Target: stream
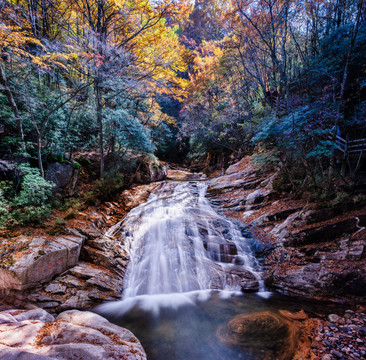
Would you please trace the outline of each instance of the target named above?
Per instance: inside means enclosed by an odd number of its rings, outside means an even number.
[[[259,359],[270,358],[261,351],[268,350],[268,339],[259,332],[251,335],[246,346],[236,347],[220,340],[220,328],[234,316],[268,311],[275,312],[281,308],[299,310],[298,305],[278,295],[273,295],[266,291],[261,276],[261,268],[251,249],[252,240],[244,237],[237,225],[220,214],[209,202],[206,197],[207,184],[203,182],[179,182],[167,181],[160,184],[152,193],[147,202],[135,208],[118,224],[109,230],[114,233],[117,227],[121,234],[121,238],[129,252],[130,261],[127,269],[122,300],[101,305],[95,310],[116,324],[130,329],[140,340],[147,354],[149,360],[199,360]],[[240,290],[249,285],[256,292],[244,293]]]

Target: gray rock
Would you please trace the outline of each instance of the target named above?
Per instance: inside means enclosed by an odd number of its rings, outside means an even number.
[[[343,354],[336,350],[333,350],[332,353],[335,357],[341,359],[343,356]]]
[[[274,236],[281,237],[287,237],[288,235],[288,230],[293,228],[296,227],[300,227],[306,225],[307,221],[307,217],[311,215],[312,211],[310,210],[306,211],[302,210],[294,213],[288,216],[284,222],[275,226],[273,230],[271,232]],[[285,231],[287,235],[283,236],[280,236],[281,232],[282,232]]]
[[[46,180],[50,181],[54,183],[57,191],[65,191],[66,195],[72,196],[75,192],[77,184],[79,174],[80,170],[75,168],[70,164],[55,162],[48,165],[45,175]]]
[[[0,312],[0,318],[5,315],[5,317],[10,315],[8,323],[9,322],[18,322],[30,320],[38,320],[46,323],[54,321],[54,317],[44,310],[39,308],[35,308],[37,309],[25,310],[7,310]],[[8,321],[2,321],[2,323],[6,323]],[[13,319],[13,321],[10,320]]]
[[[146,159],[142,159],[137,161],[137,166],[138,170],[137,171],[134,179],[136,183],[148,183],[162,180],[166,178],[168,174],[169,166],[159,162]]]
[[[46,292],[54,294],[65,294],[67,286],[66,288],[66,286],[59,283],[50,283],[45,289]]]
[[[90,307],[90,302],[89,293],[88,291],[80,290],[73,296],[68,299],[63,303],[60,305],[61,310],[80,309],[82,309]]]
[[[87,263],[82,262],[77,265],[69,270],[69,273],[76,277],[83,279],[88,279],[100,273],[100,270]]]
[[[261,189],[258,189],[248,195],[246,199],[246,205],[250,205],[255,204],[262,202],[265,198],[267,196],[270,194],[270,191]]]
[[[6,346],[2,345],[0,345],[0,359],[9,360],[58,360],[54,357],[45,356],[38,354],[36,354],[31,352],[20,350]]]
[[[26,319],[33,320],[21,320],[14,322],[14,318],[9,318],[9,323],[0,323],[0,358],[8,360],[16,359],[27,360],[49,360],[60,359],[67,360],[71,359],[88,360],[120,359],[131,360],[145,360],[146,356],[141,345],[131,332],[118,326],[112,324],[100,316],[90,312],[84,312],[73,310],[62,313],[45,327],[45,322],[41,321],[44,316],[45,311],[41,309],[34,309],[37,311],[28,311],[10,310],[17,317],[20,313]]]
[[[323,360],[332,360],[332,356],[328,354],[327,354],[323,356],[322,359]]]
[[[23,251],[20,255],[16,262],[6,269],[0,269],[0,289],[12,289],[21,290],[39,285],[39,283],[45,282],[51,280],[54,276],[63,272],[71,267],[75,266],[78,261],[83,242],[83,238],[69,236],[63,237],[56,237],[51,240],[41,237],[29,240],[24,237],[22,241],[28,243],[28,251]]]
[[[328,317],[329,321],[333,323],[338,321],[339,320],[339,316],[335,314],[330,314]]]
[[[113,252],[109,251],[104,251],[98,250],[89,246],[84,246],[83,250],[86,258],[91,260],[91,262],[105,267],[109,269],[114,269],[115,265],[113,260],[115,255]]]
[[[364,246],[362,245],[357,245],[359,246],[355,246],[350,249],[347,256],[347,259],[355,261],[357,261],[361,259],[364,252]]]
[[[0,313],[0,324],[7,323],[16,322],[16,319],[11,315],[12,314],[5,311],[4,311]]]
[[[46,302],[38,304],[38,305],[44,309],[47,309],[52,310],[56,308],[60,305],[60,302],[52,301],[54,302]]]
[[[322,260],[334,260],[336,261],[345,260],[347,256],[347,251],[343,250],[345,251],[339,251],[331,253],[325,254],[322,256]]]
[[[257,292],[259,289],[259,284],[257,280],[244,280],[246,281],[242,281],[240,285],[241,285],[241,291],[246,292],[244,293],[253,292]]]
[[[84,281],[81,279],[76,277],[69,274],[68,274],[59,278],[59,281],[65,285],[69,288],[75,287],[78,288],[83,286],[84,285]]]
[[[107,274],[100,274],[86,281],[86,284],[93,286],[96,286],[103,289],[108,290],[114,291],[118,291],[120,290],[122,286],[121,282],[106,275]]]

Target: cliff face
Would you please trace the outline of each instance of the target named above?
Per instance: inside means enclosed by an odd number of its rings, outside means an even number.
[[[250,163],[249,158],[245,158],[226,169],[225,174],[210,181],[208,195],[211,201],[221,207],[227,216],[235,218],[248,225],[248,229],[258,240],[261,246],[258,255],[263,258],[267,286],[274,288],[283,293],[321,299],[331,299],[344,302],[363,302],[366,294],[366,265],[365,256],[366,234],[366,209],[355,209],[346,211],[340,207],[319,208],[316,204],[279,196],[273,188],[272,184],[275,174],[258,172]]]

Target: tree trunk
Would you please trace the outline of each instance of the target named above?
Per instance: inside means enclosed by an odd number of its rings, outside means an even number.
[[[102,91],[98,80],[95,82],[96,102],[97,122],[99,130],[99,138],[100,160],[100,179],[102,180],[104,177],[104,160],[103,129],[103,124],[102,103]]]
[[[17,106],[11,91],[9,87],[5,72],[1,64],[0,65],[0,83],[3,87],[3,90],[8,99],[8,100],[13,112],[16,119],[17,128],[19,136],[23,145],[25,151],[25,149],[24,134],[22,124]]]
[[[37,155],[39,168],[41,176],[44,178],[45,176],[42,159],[42,137],[40,133],[38,131],[37,133]]]
[[[346,60],[343,75],[340,92],[340,105],[342,108],[341,107],[340,111],[342,110],[344,104],[343,103],[345,90],[347,81],[349,66],[351,56],[357,35],[361,16],[364,2],[364,0],[359,0],[358,5],[358,9],[356,18],[356,22],[353,29],[351,36],[351,39],[346,57]]]

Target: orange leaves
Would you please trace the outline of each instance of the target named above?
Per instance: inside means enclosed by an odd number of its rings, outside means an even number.
[[[0,48],[1,54],[9,50],[10,50],[22,56],[32,57],[33,56],[26,51],[26,46],[32,44],[44,48],[40,41],[32,36],[28,31],[24,30],[17,26],[10,26],[3,24],[5,23],[0,23]]]

